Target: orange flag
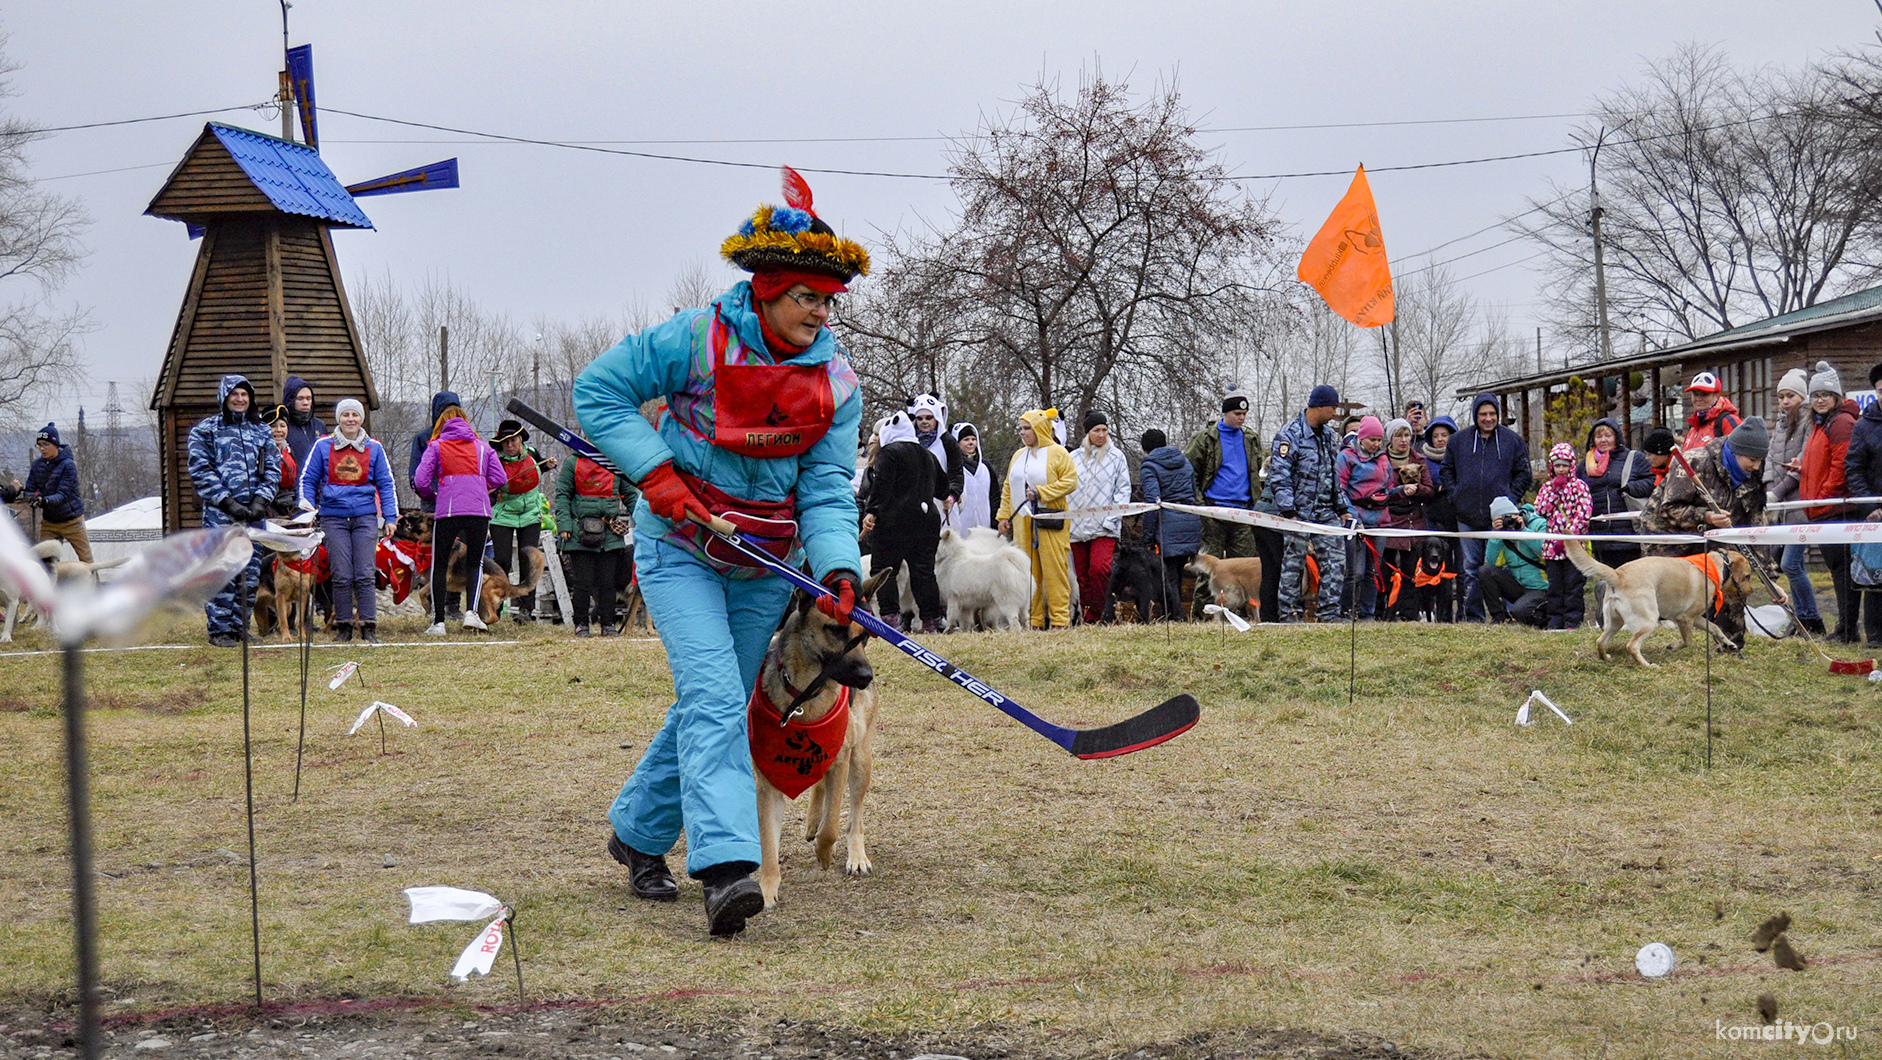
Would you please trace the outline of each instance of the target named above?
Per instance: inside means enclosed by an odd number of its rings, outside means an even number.
[[[1307,247],[1297,270],[1298,279],[1316,289],[1333,311],[1361,328],[1380,326],[1394,320],[1394,300],[1388,264],[1376,207],[1361,165],[1349,189]]]

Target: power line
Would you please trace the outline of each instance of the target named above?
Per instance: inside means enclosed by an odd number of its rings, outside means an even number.
[[[33,136],[54,133],[120,126],[189,117],[204,116],[238,110],[256,110],[276,102],[270,99],[262,103],[135,118],[95,122],[55,127],[37,127],[22,129],[0,130],[0,136]]]
[[[556,143],[587,146],[672,146],[947,142],[971,137],[975,134],[957,135],[760,138],[610,139],[583,140],[565,139]],[[1483,123],[1583,117],[1582,112],[1568,113],[1361,122],[1321,123],[1235,127],[1198,127],[1195,131],[1200,134],[1282,131],[1300,131]],[[481,139],[413,139],[375,138],[371,139],[329,139],[323,142],[338,144],[431,144],[444,145],[488,142]],[[537,142],[518,140],[511,142],[532,143]]]
[[[177,164],[172,161],[145,164],[44,177],[32,178],[37,181],[51,181],[80,178],[88,176],[109,174],[170,166]]]

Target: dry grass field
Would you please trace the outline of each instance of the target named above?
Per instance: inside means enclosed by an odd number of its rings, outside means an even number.
[[[1187,689],[1204,703],[1202,722],[1168,745],[1116,760],[1082,763],[878,645],[883,718],[871,819],[874,877],[821,873],[800,840],[787,841],[783,902],[731,942],[707,939],[694,885],[673,906],[636,903],[604,851],[604,811],[669,702],[667,660],[655,641],[574,639],[538,628],[515,647],[315,647],[313,669],[360,658],[369,687],[313,685],[301,798],[291,802],[298,709],[298,652],[253,653],[260,895],[266,988],[270,1000],[445,998],[500,1007],[515,998],[507,955],[491,979],[452,986],[445,974],[475,925],[406,925],[401,887],[444,883],[486,890],[516,904],[531,997],[645,1006],[703,1024],[784,1017],[875,1035],[987,1032],[1072,1053],[1121,1051],[1254,1030],[1372,1035],[1427,1054],[1550,1057],[1746,1055],[1757,1046],[1715,1041],[1715,1027],[1759,1023],[1754,998],[1769,991],[1789,1021],[1856,1027],[1858,1040],[1810,1055],[1863,1055],[1882,1034],[1882,688],[1799,659],[1799,645],[1754,642],[1745,657],[1713,659],[1715,742],[1706,768],[1702,651],[1666,655],[1670,631],[1653,638],[1656,672],[1593,660],[1590,637],[1494,628],[1360,626],[1357,698],[1349,705],[1347,628],[1140,627],[936,638],[936,648],[1053,721],[1102,725]],[[239,653],[204,647],[90,655],[101,962],[114,1014],[240,1000],[250,988]],[[70,998],[70,945],[56,656],[0,657],[0,892],[9,896],[10,938],[0,969],[0,1009],[55,1010]],[[1784,909],[1808,968],[1780,972],[1746,940],[1756,923]],[[397,703],[420,721],[414,730],[341,735],[372,698]],[[1650,983],[1632,971],[1635,950],[1666,941],[1682,960],[1671,979]],[[1516,728],[1514,710],[1540,687],[1575,718]],[[201,642],[201,627],[176,619],[153,642]]]

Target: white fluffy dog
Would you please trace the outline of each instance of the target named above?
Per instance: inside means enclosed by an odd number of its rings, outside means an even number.
[[[978,527],[961,534],[951,528],[943,529],[936,555],[936,577],[946,607],[949,628],[1026,628],[1026,612],[1034,592],[1027,555],[990,528]]]

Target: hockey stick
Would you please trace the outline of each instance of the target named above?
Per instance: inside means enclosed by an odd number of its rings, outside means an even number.
[[[1096,729],[1075,729],[1050,723],[892,627],[860,606],[852,612],[852,620],[946,679],[1015,719],[1080,759],[1115,757],[1162,743],[1191,728],[1200,717],[1200,703],[1190,694],[1178,695],[1130,719]],[[827,588],[745,540],[729,522],[716,518],[705,528],[736,550],[815,598],[834,595]],[[578,454],[588,457],[605,468],[620,473],[588,440],[564,428],[522,402],[513,399],[506,405],[510,412],[553,435]]]

